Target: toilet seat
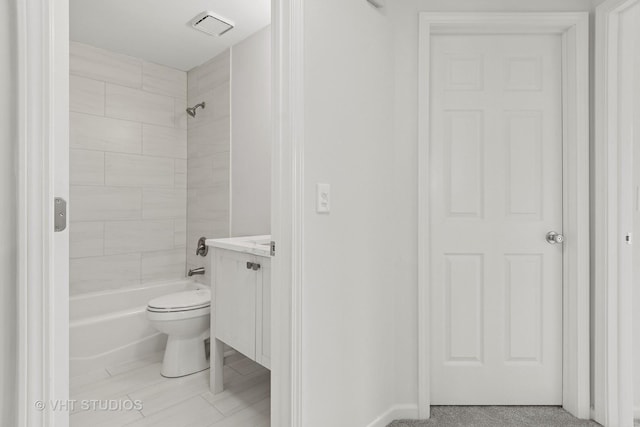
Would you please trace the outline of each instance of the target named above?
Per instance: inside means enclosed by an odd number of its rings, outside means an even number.
[[[169,322],[177,320],[189,319],[204,316],[210,315],[211,311],[210,305],[204,307],[191,309],[187,310],[179,311],[156,311],[148,307],[146,311],[147,317],[148,320],[153,321]]]
[[[147,312],[160,313],[176,313],[200,310],[210,312],[211,294],[208,289],[196,289],[198,290],[183,291],[162,296],[149,301],[147,308]]]

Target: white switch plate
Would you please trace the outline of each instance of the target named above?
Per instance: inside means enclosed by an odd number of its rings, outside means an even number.
[[[325,183],[317,183],[316,202],[316,213],[330,213],[330,185]]]

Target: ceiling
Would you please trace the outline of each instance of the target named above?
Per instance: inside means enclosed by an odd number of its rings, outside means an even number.
[[[270,24],[271,0],[70,0],[70,36],[71,40],[141,58],[152,62],[187,71],[203,63],[266,26]],[[204,11],[210,11],[234,24],[235,28],[220,37],[211,36],[192,28],[190,22],[195,16]]]

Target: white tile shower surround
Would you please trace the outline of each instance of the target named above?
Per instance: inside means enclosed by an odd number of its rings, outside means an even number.
[[[102,291],[158,281],[184,277],[186,260],[187,182],[187,123],[186,119],[187,73],[86,45],[72,42],[70,48],[70,262],[70,291],[72,295]]]
[[[187,427],[268,427],[270,423],[270,374],[268,370],[239,354],[227,357],[225,361],[225,391],[214,396],[208,389],[209,370],[183,378],[169,379],[160,376],[160,360],[163,355],[159,354],[139,361],[110,368],[71,379],[71,400],[89,400],[142,401],[142,409],[129,411],[74,411],[70,418],[70,427],[116,427],[120,426]]]

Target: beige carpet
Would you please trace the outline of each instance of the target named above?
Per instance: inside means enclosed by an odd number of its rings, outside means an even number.
[[[543,406],[431,406],[431,419],[422,421],[408,420],[398,420],[391,423],[388,427],[512,427],[595,427],[601,425],[593,421],[581,420],[574,417],[559,407]]]

